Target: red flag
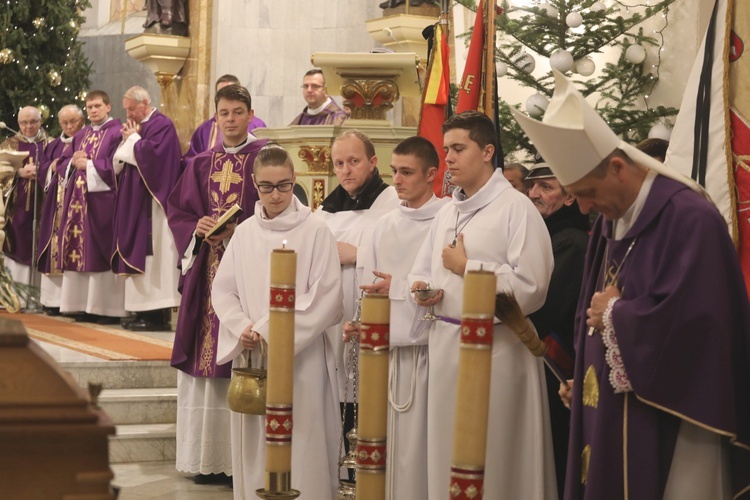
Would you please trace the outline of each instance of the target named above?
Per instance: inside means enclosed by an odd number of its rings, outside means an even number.
[[[484,13],[485,13],[484,0],[480,0],[478,8],[466,61],[463,75],[458,93],[458,100],[456,108],[456,113],[472,110],[478,110],[483,86],[483,65],[486,35]]]
[[[450,54],[445,30],[439,22],[435,27],[433,48],[430,58],[423,96],[418,135],[427,139],[434,145],[438,152],[440,159],[440,163],[437,175],[433,185],[433,192],[438,196],[443,196],[443,183],[445,175],[445,153],[443,149],[443,139],[442,126],[445,120],[446,111],[449,107],[450,93],[450,70],[449,66]]]

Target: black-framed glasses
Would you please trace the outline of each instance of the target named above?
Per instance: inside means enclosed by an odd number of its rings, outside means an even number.
[[[325,87],[325,85],[311,84],[302,84],[301,87],[303,89],[307,89],[316,90],[316,91],[321,89]]]
[[[285,193],[292,190],[295,182],[286,182],[278,184],[274,185],[270,184],[260,184],[257,186],[258,192],[264,194],[268,194],[272,193],[275,188],[281,193]]]

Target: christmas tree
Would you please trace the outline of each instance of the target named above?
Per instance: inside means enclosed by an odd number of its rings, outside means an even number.
[[[85,20],[80,13],[91,4],[88,0],[36,0],[32,1],[7,1],[0,13],[0,88],[4,89],[0,94],[0,119],[13,127],[18,110],[23,106],[30,105],[39,107],[44,119],[43,127],[52,135],[59,135],[60,129],[56,116],[58,109],[67,104],[78,104],[82,106],[86,90],[90,84],[89,78],[91,66],[83,55],[81,49],[82,43],[76,39],[80,26]]]
[[[533,155],[535,150],[510,113],[509,106],[523,109],[532,116],[541,119],[555,87],[551,70],[539,77],[532,75],[536,65],[548,58],[549,66],[569,75],[584,96],[593,96],[590,100],[616,133],[625,140],[637,142],[646,138],[650,129],[664,118],[678,114],[675,108],[649,105],[648,97],[658,82],[658,70],[663,28],[655,33],[657,37],[645,35],[641,24],[659,13],[667,19],[668,8],[675,0],[650,1],[636,5],[628,5],[616,0],[608,8],[603,2],[594,0],[556,0],[517,2],[513,5],[504,0],[502,13],[496,20],[499,44],[496,57],[500,89],[498,103],[500,136],[504,154],[524,150]],[[506,77],[536,91],[522,105],[503,101],[502,82]],[[606,62],[598,72],[592,55],[608,51],[617,53],[616,62]],[[647,46],[657,47],[655,64],[646,63]],[[476,2],[472,0],[456,0],[462,5],[476,12]]]

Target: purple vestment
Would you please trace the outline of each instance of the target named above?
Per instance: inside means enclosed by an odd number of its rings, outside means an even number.
[[[134,154],[138,165],[125,164],[117,179],[118,186],[114,222],[114,241],[111,260],[111,268],[115,273],[123,275],[136,275],[145,273],[146,256],[152,254],[152,229],[151,218],[152,200],[156,201],[168,214],[167,199],[181,173],[181,150],[176,130],[171,120],[158,111],[154,111],[150,118],[140,124],[140,139],[135,143]]]
[[[39,186],[37,181],[32,179],[23,179],[16,173],[7,207],[5,232],[6,237],[3,249],[5,256],[23,265],[32,266],[32,252],[34,209],[34,201],[41,207],[43,188]],[[32,158],[37,167],[46,165],[45,148],[48,142],[46,135],[42,130],[36,143],[26,142],[22,135],[17,134],[3,142],[0,148],[19,151],[29,151],[29,156],[24,161],[25,166]],[[41,210],[37,216],[41,216]]]
[[[221,145],[215,146],[212,151],[199,154],[186,169],[169,198],[169,222],[179,255],[183,257],[193,240],[197,223],[200,218],[207,215],[217,218],[236,203],[242,207],[243,211],[240,221],[252,216],[258,195],[251,179],[255,157],[268,140],[255,140],[235,154],[225,153]],[[206,243],[198,243],[199,247],[193,263],[187,273],[181,276],[180,289],[182,296],[176,330],[171,365],[193,376],[229,378],[231,374],[231,363],[216,366],[216,350],[219,323],[210,300],[211,284],[224,251],[223,244],[213,246]]]
[[[216,146],[222,146],[223,136],[217,125],[215,117],[212,118],[206,121],[197,128],[192,136],[188,150],[183,157],[183,164],[185,168],[193,158],[200,153],[211,150]],[[248,125],[247,131],[250,132],[257,128],[265,128],[266,124],[255,115]]]
[[[724,221],[716,209],[684,185],[658,175],[632,229],[619,241],[612,239],[612,224],[599,217],[594,227],[587,252],[582,291],[576,321],[576,359],[565,499],[624,499],[626,485],[629,498],[643,500],[662,498],[670,469],[681,418],[731,440],[732,471],[734,494],[750,484],[750,308],[740,266]],[[615,276],[623,297],[613,304],[612,320],[620,354],[633,391],[615,394],[612,385],[601,332],[589,336],[585,318],[593,293],[602,289],[604,276]]]
[[[90,124],[74,137],[72,151],[85,151],[99,177],[110,189],[90,192],[87,183],[87,172],[70,166],[63,205],[63,216],[61,220],[59,237],[64,270],[80,272],[104,272],[110,269],[109,260],[111,253],[113,237],[113,218],[116,195],[116,184],[113,166],[113,156],[121,141],[122,137],[120,132],[122,124],[118,119],[110,119],[97,130]],[[67,166],[70,162],[71,155],[60,162]]]
[[[311,115],[307,113],[308,107],[304,108],[302,113],[297,116],[289,125],[341,125],[349,116],[339,107],[332,98],[331,102],[319,113],[315,115]]]
[[[58,173],[58,166],[63,156],[68,157],[72,155],[73,141],[63,142],[59,136],[48,144],[45,150],[46,162],[39,170],[37,177],[41,183],[45,183],[49,169],[53,170],[51,174],[49,183],[46,188],[46,193],[42,207],[39,225],[37,253],[37,269],[43,274],[62,275],[62,259],[60,258],[59,229],[62,216],[64,193],[64,167],[62,174]]]

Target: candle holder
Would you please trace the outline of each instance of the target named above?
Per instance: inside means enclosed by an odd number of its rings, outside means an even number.
[[[353,420],[353,428],[345,435],[349,445],[349,452],[344,457],[344,435],[349,405],[345,402],[343,407],[341,436],[339,454],[342,458],[339,463],[339,477],[342,470],[346,470],[348,479],[340,479],[337,494],[337,500],[355,499],[356,495],[356,452],[358,437],[357,438],[358,379],[359,336],[351,337],[345,365],[346,376],[344,390],[344,401],[349,396],[349,385],[351,379],[351,385]],[[357,308],[351,323],[359,324],[361,319],[361,313],[362,293],[357,302]]]

